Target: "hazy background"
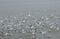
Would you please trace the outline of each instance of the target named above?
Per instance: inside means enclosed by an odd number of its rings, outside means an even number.
[[[45,15],[53,13],[56,14],[60,14],[60,0],[0,0],[0,16],[4,16],[15,15],[19,15],[17,16],[21,15],[25,14],[24,15],[28,13],[28,11],[30,11],[32,15],[40,16],[41,15]]]
[[[20,16],[24,16],[30,13],[29,12],[30,10],[31,15],[40,17],[41,16],[49,15],[50,14],[54,14],[60,16],[60,0],[0,0],[0,16],[14,16],[15,15]],[[60,39],[60,32],[59,32],[52,34],[53,36],[53,38],[51,39]],[[19,35],[16,37],[19,37],[20,33]],[[58,21],[60,21],[59,19]],[[14,37],[14,39],[15,39],[15,38]],[[45,39],[45,38],[44,37],[44,39]]]

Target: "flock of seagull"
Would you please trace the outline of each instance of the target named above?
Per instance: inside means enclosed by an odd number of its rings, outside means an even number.
[[[14,16],[0,17],[0,36],[3,36],[1,35],[6,36],[10,36],[14,35],[9,33],[13,32],[18,33],[23,33],[23,34],[27,33],[31,33],[33,38],[35,38],[38,32],[38,34],[46,35],[48,33],[58,32],[60,29],[58,21],[57,23],[58,17],[53,15],[52,15],[44,17],[42,16],[38,18],[35,17],[29,14],[27,16],[22,18]]]

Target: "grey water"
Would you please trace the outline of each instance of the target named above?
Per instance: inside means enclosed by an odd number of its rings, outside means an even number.
[[[31,11],[32,16],[33,15],[37,15],[37,16],[50,14],[52,13],[56,14],[60,14],[60,0],[0,0],[0,16],[3,15],[1,16],[14,15],[20,15],[27,14],[29,10],[30,11]]]
[[[51,14],[53,14],[59,17],[60,17],[60,0],[0,0],[0,16],[16,16],[20,17],[18,16],[23,17],[30,13],[32,16],[36,16],[36,19],[38,17],[39,18],[41,16],[46,16],[47,14],[47,16]],[[23,34],[21,35],[20,33],[20,36],[18,32],[16,35],[18,37],[14,37],[15,35],[12,37],[9,38],[12,39],[22,39],[22,38],[25,39],[32,39],[31,36],[26,36],[26,38]],[[49,38],[50,39],[59,39],[60,37],[60,32],[55,32],[57,33],[50,33],[52,34],[52,38]],[[0,37],[2,39],[10,39],[7,37],[8,38],[4,38],[2,37],[3,38]],[[42,39],[46,39],[44,38],[40,37]],[[58,21],[59,23],[59,20]],[[20,38],[20,37],[21,37],[21,38]],[[48,38],[47,38],[47,39],[48,39]]]

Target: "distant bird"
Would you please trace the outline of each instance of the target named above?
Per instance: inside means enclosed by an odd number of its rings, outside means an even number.
[[[60,28],[56,28],[57,32],[58,30],[59,32]]]
[[[41,33],[43,34],[41,35],[44,35],[48,32],[45,31]]]

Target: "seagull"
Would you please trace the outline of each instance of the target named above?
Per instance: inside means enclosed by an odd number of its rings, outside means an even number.
[[[3,20],[0,20],[1,23],[3,23]]]
[[[10,34],[6,33],[4,35],[6,36]]]
[[[45,35],[46,33],[46,31],[44,31],[43,30],[42,35]]]
[[[30,13],[26,16],[31,17],[31,14]]]
[[[60,30],[60,28],[56,28],[57,31]]]
[[[15,19],[16,19],[16,16],[12,17]]]
[[[6,33],[3,35],[7,36],[11,36],[13,34]]]

